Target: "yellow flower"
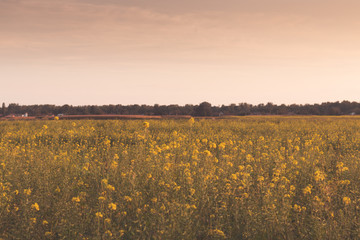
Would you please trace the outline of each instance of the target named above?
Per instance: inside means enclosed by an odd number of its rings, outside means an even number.
[[[233,174],[229,177],[233,180],[237,180],[238,178],[236,174]]]
[[[191,127],[195,122],[194,118],[191,117],[188,121],[188,122],[190,125]]]
[[[100,201],[105,201],[105,197],[101,196],[97,199]]]
[[[124,235],[125,231],[126,230],[119,230],[120,237],[122,237]]]
[[[212,156],[211,152],[207,150],[206,151],[205,149],[204,154],[209,157]]]
[[[111,219],[110,218],[106,218],[104,221],[106,222],[104,223],[110,224],[111,223]]]
[[[325,173],[321,172],[323,171],[318,170],[316,171],[315,172],[315,177],[314,177],[317,182],[325,180],[325,175],[326,177]]]
[[[36,203],[35,203],[31,205],[31,208],[37,210],[35,211],[39,211],[39,205]]]
[[[37,219],[35,218],[30,218],[30,220],[34,225],[37,221]]]
[[[145,129],[149,128],[149,122],[145,122],[144,121],[143,126]]]
[[[218,238],[222,238],[225,239],[226,237],[225,233],[222,231],[218,229],[212,229],[214,230],[210,230],[210,235]]]
[[[112,203],[111,202],[108,206],[109,209],[112,210],[116,210],[117,206],[116,204]]]
[[[73,197],[72,200],[72,202],[76,202],[76,203],[80,202],[80,198],[78,197]]]
[[[132,198],[128,196],[125,196],[124,199],[125,201],[130,202],[132,201]]]
[[[118,167],[118,163],[116,161],[112,161],[110,168],[112,169],[116,169]]]
[[[259,176],[257,180],[260,182],[263,182],[264,181],[264,177],[263,176]]]
[[[351,199],[348,197],[343,197],[343,202],[345,205],[349,205],[351,203]]]
[[[47,220],[43,220],[42,224],[45,225],[49,224],[48,223],[48,221]]]
[[[108,184],[108,180],[106,179],[102,179],[102,183],[106,185]]]
[[[28,189],[24,189],[24,194],[29,196],[30,194],[31,196],[31,192],[32,192],[30,188]]]
[[[336,166],[337,167],[339,172],[342,172],[350,170],[347,168],[349,167],[344,167],[344,163],[342,162],[338,162]]]
[[[90,164],[89,163],[85,163],[83,167],[83,170],[88,171],[89,169]]]
[[[224,143],[220,143],[218,146],[219,151],[220,150],[224,150],[226,146],[226,144]]]
[[[349,185],[350,183],[350,181],[348,180],[341,180],[339,183],[342,185]]]
[[[309,185],[303,189],[303,191],[304,195],[309,194],[311,194],[312,186],[313,185]]]
[[[95,216],[98,218],[102,218],[103,216],[104,215],[100,212],[96,212],[98,213],[95,213]]]
[[[52,234],[52,232],[47,231],[47,233],[46,231],[44,235],[47,236],[51,236]]]
[[[109,184],[106,186],[108,190],[113,191],[115,190],[115,187]]]
[[[302,208],[298,205],[296,203],[293,207],[294,211],[299,212],[301,212]]]

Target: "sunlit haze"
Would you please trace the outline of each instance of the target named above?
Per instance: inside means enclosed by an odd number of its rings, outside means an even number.
[[[8,103],[33,104],[50,104],[95,105],[112,104],[197,104],[206,100],[214,105],[247,102],[254,104],[272,102],[277,104],[306,103],[319,103],[329,101],[360,101],[360,14],[360,1],[356,0],[193,0],[64,0],[60,1],[38,0],[0,0],[0,101]]]

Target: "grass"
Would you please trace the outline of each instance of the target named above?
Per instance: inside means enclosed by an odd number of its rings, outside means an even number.
[[[233,119],[167,120],[128,120],[28,121],[0,122],[0,238],[5,239],[355,239],[360,237],[359,209],[360,205],[359,155],[360,147],[360,123],[358,118],[320,117],[246,117]]]

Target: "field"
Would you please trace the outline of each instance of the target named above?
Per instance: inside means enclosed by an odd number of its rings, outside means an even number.
[[[5,121],[0,124],[0,239],[360,239],[360,117],[240,117],[231,119],[104,120]]]

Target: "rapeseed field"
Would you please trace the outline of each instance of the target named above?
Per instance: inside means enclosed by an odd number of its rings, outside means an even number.
[[[92,120],[70,121],[36,121],[0,122],[0,239],[360,239],[360,118],[312,117],[243,117],[231,119],[149,120],[96,121]]]

